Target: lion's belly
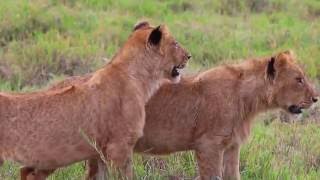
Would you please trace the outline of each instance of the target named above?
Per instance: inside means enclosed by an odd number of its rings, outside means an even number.
[[[160,136],[159,136],[151,134],[146,134],[141,138],[140,138],[135,147],[135,152],[143,153],[152,154],[158,155],[171,153],[180,151],[191,150],[193,144],[190,139],[185,136],[178,136],[180,135],[174,136],[170,136],[170,134],[164,134],[164,133]]]

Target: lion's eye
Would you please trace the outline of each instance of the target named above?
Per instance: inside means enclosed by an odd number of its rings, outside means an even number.
[[[303,84],[304,82],[303,78],[299,77],[297,77],[296,80],[299,84]]]

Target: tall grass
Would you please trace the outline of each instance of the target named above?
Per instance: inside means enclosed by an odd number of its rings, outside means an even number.
[[[306,67],[308,74],[314,78],[319,76],[320,57],[319,44],[320,25],[319,20],[320,2],[316,0],[301,1],[297,0],[286,1],[278,0],[250,0],[240,1],[236,0],[218,1],[190,1],[182,0],[176,1],[170,0],[164,2],[122,0],[117,1],[87,0],[76,1],[72,0],[61,1],[51,0],[14,1],[2,0],[0,7],[0,65],[7,65],[12,73],[9,77],[2,74],[2,78],[13,84],[21,83],[17,86],[13,85],[17,91],[25,86],[43,85],[56,76],[82,74],[96,69],[103,64],[105,59],[110,59],[115,52],[126,39],[134,24],[139,20],[147,19],[156,25],[160,23],[168,24],[171,30],[178,40],[191,51],[194,58],[189,69],[202,69],[216,64],[226,59],[235,59],[256,56],[262,56],[286,49],[292,49],[297,53],[301,63]]]

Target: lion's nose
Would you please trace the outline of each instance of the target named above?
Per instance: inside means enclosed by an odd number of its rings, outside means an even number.
[[[312,100],[315,104],[318,100],[318,98],[316,97],[312,97]]]

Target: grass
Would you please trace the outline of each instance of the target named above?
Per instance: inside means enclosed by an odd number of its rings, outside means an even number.
[[[304,1],[296,0],[219,0],[215,1],[207,0],[200,1],[192,0],[170,0],[166,1],[126,0],[113,1],[109,0],[28,0],[1,0],[0,5],[0,91],[31,91],[45,86],[50,82],[61,79],[65,76],[82,74],[93,71],[109,60],[126,39],[135,23],[140,20],[147,20],[156,25],[162,23],[167,24],[178,41],[192,53],[193,58],[189,66],[189,71],[199,71],[233,59],[257,56],[265,56],[281,50],[290,49],[294,50],[309,76],[315,81],[320,80],[320,0],[308,0]],[[258,122],[254,129],[252,136],[241,152],[241,175],[243,179],[317,179],[320,175],[320,137],[319,124],[314,123],[298,124],[283,124],[275,122],[268,125]],[[194,159],[191,153],[180,153],[160,158],[145,158],[136,154],[134,170],[139,179],[166,179],[170,176],[194,177],[196,168]],[[83,162],[56,172],[50,179],[78,179],[83,175],[84,167]],[[17,179],[17,164],[7,163],[0,170],[0,179]]]
[[[320,135],[320,125],[312,123],[304,124],[297,123],[291,124],[285,124],[275,121],[268,125],[266,125],[260,120],[253,129],[253,133],[248,142],[242,149],[241,154],[241,173],[242,179],[288,180],[317,180],[320,176],[320,143],[319,139]],[[140,155],[136,154],[134,160],[134,169],[137,179],[167,179],[172,176],[191,178],[196,176],[196,162],[191,151],[183,153],[178,153],[167,156],[153,157]],[[79,179],[83,177],[85,169],[84,163],[78,163],[66,168],[57,170],[55,174],[49,177],[51,180],[70,179]],[[17,179],[18,175],[17,164],[5,163],[0,172],[1,179],[9,180]]]
[[[76,1],[72,0],[59,1],[49,0],[16,1],[2,0],[0,8],[0,65],[7,67],[11,75],[2,75],[2,78],[11,83],[13,90],[21,90],[24,86],[44,85],[49,80],[58,75],[68,75],[81,74],[92,71],[103,64],[105,59],[110,59],[120,45],[125,41],[133,26],[138,20],[147,19],[154,24],[167,23],[176,37],[186,48],[190,50],[194,58],[190,69],[202,69],[216,64],[225,59],[235,59],[253,56],[262,56],[286,49],[293,49],[297,54],[301,62],[308,69],[308,74],[314,78],[319,76],[320,57],[319,44],[320,24],[319,20],[320,2],[316,0],[301,1],[297,0],[292,0],[288,2],[279,0],[252,0],[240,1],[232,0],[212,2],[208,0],[199,2],[181,0],[177,1],[171,0],[165,2],[135,1],[129,0],[109,1],[95,0],[91,1],[85,0]]]
[[[252,139],[250,141],[241,151],[241,166],[243,179],[289,179],[287,180],[296,179],[317,179],[320,175],[319,167],[320,163],[319,158],[319,141],[317,140],[320,134],[319,128],[319,124],[284,124],[275,122],[267,127],[261,124],[256,125],[254,130]]]

